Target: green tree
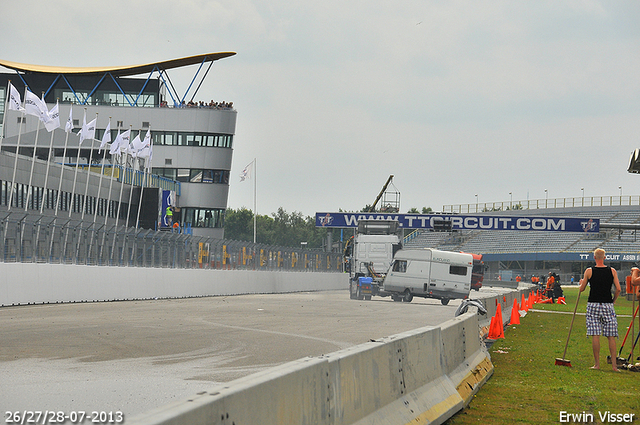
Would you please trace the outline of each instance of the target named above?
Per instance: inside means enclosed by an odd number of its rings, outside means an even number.
[[[307,242],[307,248],[321,248],[326,239],[327,229],[315,227],[315,218],[309,216],[305,217],[299,212],[288,213],[281,208],[270,216],[264,215],[256,215],[257,228],[256,243],[295,247],[300,247],[302,242]],[[226,239],[234,240],[253,241],[253,212],[244,208],[236,210],[227,208],[224,227]]]
[[[243,207],[237,210],[235,210],[230,208],[226,210],[225,215],[224,227],[225,233],[225,238],[242,241],[253,241],[253,212]]]

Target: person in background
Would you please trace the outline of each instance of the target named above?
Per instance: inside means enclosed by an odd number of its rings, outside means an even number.
[[[640,299],[640,268],[637,267],[639,266],[634,266],[631,270],[631,278],[632,292],[636,295],[636,299]]]
[[[600,369],[600,335],[607,337],[611,359],[616,359],[616,339],[618,335],[618,324],[614,304],[620,293],[621,289],[616,270],[604,264],[605,256],[605,251],[599,248],[594,251],[595,266],[587,268],[581,281],[579,291],[583,292],[589,283],[590,289],[586,312],[586,319],[587,335],[592,337],[592,348],[595,362],[591,369]],[[612,361],[613,371],[618,372],[617,361]],[[613,285],[615,287],[614,294],[610,293]]]

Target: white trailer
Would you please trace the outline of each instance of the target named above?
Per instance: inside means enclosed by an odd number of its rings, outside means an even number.
[[[466,253],[444,251],[429,249],[400,250],[396,253],[393,262],[389,268],[383,282],[383,295],[390,295],[396,301],[410,302],[414,296],[440,299],[443,305],[447,305],[451,299],[467,299],[470,294],[473,264],[473,255]]]

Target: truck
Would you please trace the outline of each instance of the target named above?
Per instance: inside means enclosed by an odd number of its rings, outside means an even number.
[[[484,274],[485,268],[484,263],[482,260],[482,254],[477,254],[471,253],[473,260],[473,267],[471,281],[471,289],[474,290],[479,291],[482,286],[482,283],[484,278]]]
[[[349,272],[349,293],[351,299],[370,300],[372,296],[389,297],[395,301],[411,302],[414,296],[439,299],[443,305],[447,305],[451,299],[469,298],[470,289],[481,288],[484,269],[481,255],[466,253],[443,251],[432,249],[402,249],[402,238],[398,231],[398,222],[391,220],[359,220],[357,232],[345,245],[344,256],[345,271]]]
[[[344,255],[344,261],[345,271],[349,273],[350,299],[370,300],[373,295],[381,295],[382,284],[387,271],[393,261],[394,255],[402,247],[401,238],[398,232],[398,222],[393,220],[359,220],[356,234],[345,244]]]
[[[400,250],[395,255],[394,260],[385,276],[381,293],[390,295],[394,301],[411,302],[414,296],[439,299],[443,305],[447,305],[451,299],[467,299],[470,293],[474,263],[473,254],[458,252],[442,251],[430,248],[420,249]]]

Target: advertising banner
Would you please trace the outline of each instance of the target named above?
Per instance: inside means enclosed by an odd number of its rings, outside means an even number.
[[[411,229],[430,229],[441,228],[443,222],[450,222],[450,230],[508,230],[531,231],[574,232],[599,233],[599,219],[537,216],[460,215],[430,214],[396,214],[374,213],[330,213],[322,212],[316,214],[316,227],[337,228],[357,228],[359,220],[392,220],[397,221],[400,228]]]

